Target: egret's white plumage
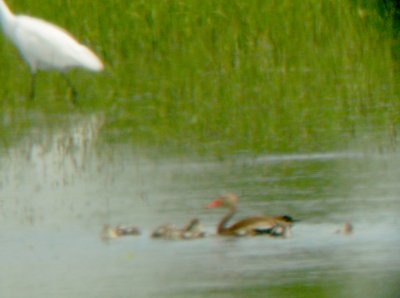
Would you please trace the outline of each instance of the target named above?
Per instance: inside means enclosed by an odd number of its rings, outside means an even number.
[[[34,76],[37,70],[56,70],[64,72],[71,68],[78,67],[86,69],[90,71],[102,71],[103,65],[99,58],[88,48],[77,41],[67,32],[63,29],[55,25],[40,19],[28,16],[20,15],[14,15],[3,0],[0,0],[0,23],[6,36],[13,42],[23,58],[29,66],[33,75],[32,88],[34,87]],[[32,89],[32,96],[35,91]]]

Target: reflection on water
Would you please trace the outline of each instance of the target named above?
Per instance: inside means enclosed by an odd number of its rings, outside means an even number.
[[[94,117],[78,121],[74,128],[61,130],[46,139],[21,144],[1,157],[0,262],[0,286],[3,297],[203,297],[365,297],[394,297],[399,293],[400,265],[398,254],[400,239],[398,228],[400,160],[394,156],[376,156],[353,153],[244,157],[222,161],[149,158],[125,146],[106,146],[96,143],[96,134],[101,121]],[[273,214],[288,213],[302,220],[294,227],[292,239],[274,239],[266,237],[233,239],[214,236],[215,226],[224,211],[206,210],[203,206],[223,191],[233,191],[241,195],[237,218],[260,213]],[[150,240],[149,235],[156,226],[168,222],[181,226],[198,216],[210,237],[191,241]],[[116,225],[121,223],[140,226],[143,234],[105,242],[100,239],[102,224]],[[355,227],[352,236],[334,233],[349,219]]]

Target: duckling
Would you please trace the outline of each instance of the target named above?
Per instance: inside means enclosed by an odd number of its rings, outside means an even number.
[[[103,240],[107,240],[116,238],[120,237],[119,233],[117,229],[107,224],[105,224],[102,229],[101,232],[101,237]]]
[[[187,225],[182,228],[178,228],[170,224],[164,224],[156,228],[151,235],[152,238],[158,238],[172,240],[190,240],[194,239],[203,238],[205,234],[201,229],[199,220],[197,218],[193,218]]]
[[[172,231],[176,230],[176,228],[171,224],[163,224],[156,228],[151,235],[152,238],[166,238],[167,236],[169,237]]]
[[[130,226],[118,225],[116,228],[121,236],[125,236],[132,235],[130,236],[140,235],[140,230],[135,226]]]
[[[101,233],[101,238],[105,240],[119,238],[125,236],[131,236],[140,235],[140,231],[137,227],[133,226],[130,226],[118,225],[115,227],[109,226],[111,225],[105,224],[107,225],[104,225],[102,230]]]
[[[183,235],[183,239],[190,239],[188,240],[194,239],[201,238],[205,237],[205,232],[201,230],[201,225],[199,219],[195,218],[194,218],[182,229]]]
[[[352,234],[354,229],[353,225],[349,222],[348,222],[344,223],[344,224],[341,229],[336,230],[335,233],[338,234],[348,235]]]

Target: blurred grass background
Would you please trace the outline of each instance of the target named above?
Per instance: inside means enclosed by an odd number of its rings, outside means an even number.
[[[205,0],[140,0],[128,1],[8,0],[8,4],[15,13],[21,12],[48,20],[65,28],[95,51],[106,64],[106,71],[98,76],[75,69],[70,75],[80,93],[80,106],[73,106],[68,98],[65,82],[56,73],[41,73],[38,78],[38,97],[33,104],[27,98],[30,81],[29,71],[11,44],[3,36],[0,40],[0,97],[2,120],[0,127],[4,147],[17,135],[23,134],[35,125],[50,126],[57,124],[58,115],[101,112],[105,120],[101,135],[105,142],[129,142],[137,146],[181,153],[188,152],[203,154],[286,152],[316,152],[348,149],[369,144],[380,150],[396,149],[400,107],[397,41],[392,17],[395,11],[382,9],[380,1]]]

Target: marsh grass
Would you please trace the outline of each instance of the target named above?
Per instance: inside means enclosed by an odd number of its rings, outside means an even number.
[[[392,52],[393,42],[390,24],[379,15],[375,2],[364,4],[352,1],[336,1],[190,0],[153,0],[81,2],[63,0],[53,1],[7,1],[15,12],[21,11],[50,20],[66,28],[96,51],[106,63],[106,72],[95,76],[76,70],[70,75],[83,95],[80,110],[105,111],[106,117],[103,136],[107,142],[131,142],[139,145],[182,151],[223,154],[227,152],[289,152],[343,150],[360,140],[368,139],[371,144],[379,143],[380,147],[396,146],[396,135],[399,119],[399,84]],[[29,73],[9,43],[0,40],[0,56],[2,60],[1,87],[4,109],[23,96],[28,86]],[[62,79],[52,74],[42,74],[39,90],[43,95],[36,107],[48,113],[73,112],[75,107],[69,107]]]

